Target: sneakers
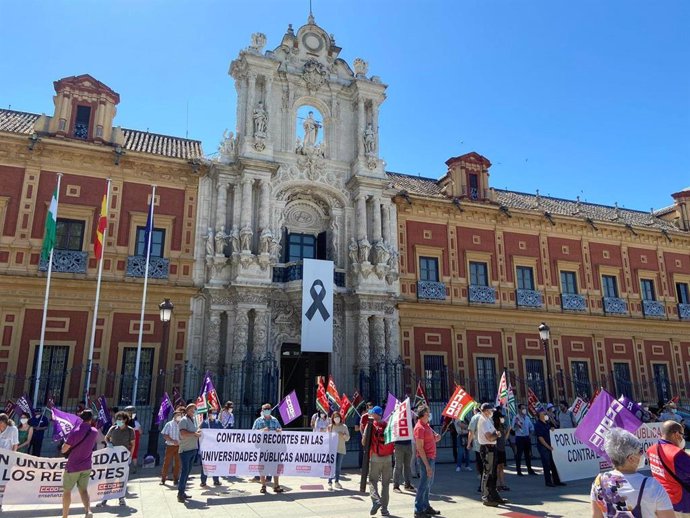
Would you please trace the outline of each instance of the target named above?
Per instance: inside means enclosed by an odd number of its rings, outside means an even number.
[[[101,508],[106,507],[107,505],[107,501],[105,500],[103,500],[97,504],[96,503],[96,507]]]
[[[200,484],[200,487],[204,488],[209,487],[206,485],[208,484],[204,482]]]
[[[339,482],[335,482],[335,488],[338,489],[343,489],[341,484]]]
[[[402,492],[399,485],[394,485],[393,487],[393,491],[397,493],[401,493]]]
[[[186,500],[184,496],[178,494],[177,499],[178,502],[181,503],[185,503]]]
[[[404,489],[408,491],[416,491],[415,487],[413,485],[409,484],[404,486]]]
[[[440,511],[436,510],[430,506],[423,512],[426,514],[431,516],[436,515],[440,515],[441,513]]]
[[[219,479],[218,481],[214,481],[213,485],[216,486],[220,486],[222,485]]]
[[[381,516],[390,516],[390,513],[387,508],[383,508],[381,511]]]
[[[465,469],[465,471],[470,472],[474,471],[472,470],[474,469],[468,466],[467,465],[464,469]]]
[[[370,512],[371,517],[372,516],[374,516],[381,507],[381,504],[379,503],[373,503]]]
[[[485,500],[482,502],[484,506],[494,507],[498,507],[499,503],[495,501],[491,500]]]
[[[457,466],[455,470],[457,472],[461,472],[461,467],[459,466]]]
[[[126,503],[125,498],[119,498],[119,505],[122,506],[126,506]]]
[[[332,486],[333,484],[331,480],[328,480],[327,485],[328,483],[328,488],[331,489],[332,489]]]

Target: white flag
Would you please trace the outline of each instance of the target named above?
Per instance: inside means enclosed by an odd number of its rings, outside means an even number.
[[[385,440],[386,444],[397,441],[411,441],[413,437],[412,417],[410,400],[408,396],[403,402],[397,402],[395,409],[388,419],[387,426],[384,432]]]

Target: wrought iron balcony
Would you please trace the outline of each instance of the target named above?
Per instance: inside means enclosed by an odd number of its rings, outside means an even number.
[[[516,289],[516,296],[517,306],[522,307],[541,308],[543,303],[542,298],[541,292],[536,290],[520,289]]]
[[[496,289],[488,286],[476,285],[469,285],[469,302],[475,303],[494,304],[496,301]]]
[[[169,276],[169,260],[161,257],[150,257],[150,260],[148,276],[153,279],[167,279]],[[127,260],[126,271],[126,276],[133,277],[145,277],[146,257],[144,256],[129,256]]]
[[[281,283],[302,280],[303,276],[303,263],[301,262],[290,263],[274,266],[272,273],[272,282],[277,283]],[[345,272],[339,271],[335,271],[333,276],[335,285],[339,287],[345,287]]]
[[[612,314],[625,315],[628,311],[627,307],[627,303],[622,299],[614,297],[603,297],[603,302],[604,310],[606,314]]]
[[[60,250],[54,249],[53,252],[52,271],[59,273],[70,273],[85,274],[87,270],[88,256],[87,252],[67,250]],[[40,260],[39,267],[39,271],[47,271],[48,267],[48,260]]]
[[[678,306],[678,314],[680,319],[685,320],[690,320],[690,304],[685,303],[679,303]]]
[[[644,316],[649,317],[666,317],[665,305],[659,301],[649,300],[643,300],[642,303]]]
[[[562,309],[570,311],[586,311],[586,302],[584,296],[579,294],[566,294],[561,294]]]
[[[470,187],[469,190],[469,198],[473,200],[475,200],[479,198],[479,191],[477,187]]]
[[[446,288],[445,283],[434,281],[417,281],[417,295],[418,299],[431,300],[446,300]]]

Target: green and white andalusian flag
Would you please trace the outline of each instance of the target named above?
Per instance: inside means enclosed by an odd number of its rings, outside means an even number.
[[[56,239],[56,225],[58,204],[57,197],[57,188],[53,194],[50,204],[47,216],[46,217],[44,238],[41,253],[41,259],[45,261],[49,260],[50,254],[54,247]]]

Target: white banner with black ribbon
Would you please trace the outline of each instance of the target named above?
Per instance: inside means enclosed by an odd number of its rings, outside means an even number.
[[[334,278],[334,263],[331,261],[304,259],[303,264],[302,318],[301,333],[301,350],[305,352],[325,352],[329,353],[333,351],[333,300]]]

